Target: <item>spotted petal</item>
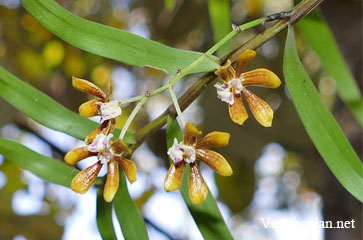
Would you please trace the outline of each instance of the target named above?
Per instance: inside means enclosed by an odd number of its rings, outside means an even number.
[[[73,179],[71,185],[72,190],[78,193],[82,194],[88,191],[89,189],[93,184],[97,177],[99,172],[100,172],[102,165],[100,162],[98,162],[94,164],[78,173]]]
[[[231,104],[227,105],[229,106],[229,111],[230,117],[232,120],[234,122],[240,125],[242,125],[248,118],[248,114],[246,109],[243,103],[240,95],[238,94],[239,95],[234,95],[234,102],[231,106]]]
[[[118,189],[119,183],[119,173],[118,162],[114,160],[111,160],[108,164],[108,169],[106,182],[103,195],[106,202],[111,202],[113,199]]]
[[[112,133],[115,127],[115,119],[111,119],[105,121],[98,127],[91,132],[85,139],[85,143],[88,145],[92,143],[98,134],[103,133],[101,134],[107,135],[110,133]]]
[[[124,152],[130,154],[132,153],[132,150],[120,139],[115,140],[117,141],[112,142],[111,147],[112,149],[115,154],[120,154]]]
[[[193,204],[198,205],[202,203],[206,198],[208,194],[208,190],[205,182],[196,163],[191,163],[193,164],[190,164],[189,187],[189,197]]]
[[[170,191],[174,191],[180,188],[184,174],[186,164],[184,161],[177,165],[173,164],[172,164],[169,169],[164,183],[164,189],[169,192]]]
[[[136,181],[137,175],[137,169],[135,163],[131,160],[124,158],[125,157],[114,156],[114,159],[120,164],[128,179],[130,183],[132,183]]]
[[[238,78],[241,74],[243,70],[248,63],[253,60],[256,55],[256,53],[254,50],[248,49],[242,53],[238,58],[236,62],[236,75],[234,75]]]
[[[194,124],[189,122],[185,125],[184,136],[184,144],[189,145],[193,145],[196,141],[196,137],[201,135],[202,133],[202,131],[198,130]]]
[[[113,91],[113,86],[112,81],[110,77],[109,78],[108,76],[106,85],[107,89],[107,99],[108,101]]]
[[[230,134],[225,132],[221,132],[215,131],[206,135],[202,140],[197,143],[196,148],[211,147],[222,147],[228,145]]]
[[[220,154],[214,151],[207,149],[200,148],[202,149],[197,149],[196,154],[198,159],[202,160],[204,162],[208,165],[215,170],[215,172],[222,176],[229,176],[233,174],[233,172],[230,166],[225,158]]]
[[[269,105],[263,100],[245,88],[242,92],[248,103],[250,109],[256,119],[261,125],[265,127],[269,127],[272,125],[273,115],[273,111]]]
[[[79,106],[79,112],[81,116],[86,117],[90,117],[97,116],[99,111],[98,110],[97,102],[100,100],[94,99],[86,102]]]
[[[106,95],[99,87],[92,83],[86,80],[74,77],[72,77],[72,83],[73,87],[80,91],[91,94],[103,100],[106,100],[107,96]]]
[[[243,86],[248,86],[252,85],[265,87],[272,88],[276,88],[280,86],[281,85],[281,81],[278,76],[268,69],[260,68],[261,69],[257,69],[242,74],[242,82]]]
[[[222,66],[216,71],[215,70],[215,74],[219,75],[225,82],[227,82],[236,77],[235,72],[235,71],[232,66],[231,64],[232,64],[230,60],[228,59],[226,64]]]
[[[66,154],[64,158],[64,159],[67,164],[74,165],[78,162],[86,158],[91,156],[95,156],[96,154],[89,151],[87,146],[83,146],[85,147],[80,147],[73,149]]]

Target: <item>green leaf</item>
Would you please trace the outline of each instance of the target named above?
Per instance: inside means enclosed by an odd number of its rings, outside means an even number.
[[[113,226],[112,219],[112,204],[105,201],[103,197],[103,191],[100,187],[97,192],[97,208],[96,217],[98,229],[102,237],[102,239],[109,240],[117,240]]]
[[[66,133],[79,139],[83,139],[93,130],[98,127],[98,124],[75,113],[66,108],[42,92],[23,81],[17,78],[0,66],[0,96],[16,108],[26,114],[33,119],[41,124],[50,128],[56,130]],[[125,142],[130,144],[135,142],[134,136],[129,131],[124,138]],[[119,130],[115,131],[115,135],[119,134]]]
[[[123,235],[126,240],[130,239],[130,240],[134,239],[141,240],[148,239],[148,235],[145,224],[141,215],[135,204],[131,198],[128,191],[125,176],[123,172],[120,172],[120,185],[117,193],[113,201],[114,208],[119,222],[122,230]]]
[[[48,30],[60,38],[78,48],[104,57],[120,61],[135,66],[148,66],[164,70],[171,74],[175,74],[178,69],[183,69],[197,59],[202,56],[202,53],[188,51],[172,48],[151,40],[146,39],[134,34],[121,30],[93,22],[77,17],[63,8],[53,0],[22,0],[23,7]],[[193,71],[196,72],[203,72],[212,71],[216,68],[210,62],[205,61]],[[214,62],[219,58],[213,57]]]
[[[188,188],[189,170],[189,163],[185,170],[183,181],[180,191],[185,202],[204,239],[222,239],[224,240],[233,239],[228,229],[220,212],[216,202],[214,198],[208,189],[209,193],[206,200],[200,205],[195,205],[190,201],[189,196]],[[178,142],[183,140],[183,134],[176,120],[168,115],[167,126],[167,147],[170,148],[173,144],[174,138],[178,138]]]
[[[76,169],[58,160],[48,157],[47,157],[35,152],[18,142],[0,137],[0,153],[7,159],[13,162],[22,168],[30,171],[41,178],[49,182],[69,187],[73,178],[78,172]]]
[[[289,25],[285,49],[284,62],[283,70],[286,83],[295,106],[308,134],[322,157],[339,182],[355,197],[359,200],[363,202],[363,166],[343,132],[330,112],[321,100],[315,87],[302,65],[299,58],[296,48],[293,27]]]
[[[230,7],[229,0],[208,0],[209,16],[210,16],[212,29],[213,31],[214,41],[217,42],[227,35],[232,29],[231,30],[230,11]],[[228,42],[222,46],[217,52],[217,55],[221,57],[222,56],[226,55],[232,51],[230,42]]]
[[[316,53],[328,75],[334,79],[336,83],[338,94],[351,111],[359,123],[363,126],[363,110],[361,93],[357,84],[339,49],[334,37],[324,19],[320,11],[317,9],[310,13],[307,17],[303,18],[297,25],[304,38]]]

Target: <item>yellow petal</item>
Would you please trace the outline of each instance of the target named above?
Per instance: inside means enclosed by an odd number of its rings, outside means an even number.
[[[81,160],[91,156],[93,156],[96,154],[94,153],[89,152],[87,146],[83,146],[85,147],[80,147],[73,149],[66,154],[64,158],[64,159],[67,164],[74,165]]]
[[[189,197],[193,204],[198,205],[202,203],[206,198],[208,194],[208,190],[205,182],[200,172],[197,164],[195,163],[191,163],[193,164],[190,164],[189,187]]]
[[[234,102],[231,106],[229,103],[229,111],[230,117],[232,120],[234,122],[240,125],[242,125],[248,118],[248,114],[246,109],[243,103],[240,95],[238,94],[239,95],[234,95]]]
[[[193,145],[196,141],[197,136],[200,136],[202,133],[202,131],[198,130],[193,123],[188,122],[185,126],[184,133],[184,144],[191,145]]]
[[[74,77],[72,77],[72,83],[73,87],[80,91],[91,94],[104,100],[106,99],[106,95],[99,87],[92,83],[86,80]]]
[[[128,153],[129,154],[133,153],[131,152],[133,151],[129,148],[128,147],[121,139],[117,139],[117,140],[111,143],[111,147],[115,154],[120,154],[124,152]]]
[[[261,68],[260,69],[256,69],[242,74],[243,79],[242,82],[243,86],[248,86],[253,85],[271,88],[276,88],[280,86],[281,85],[281,81],[276,74],[267,69]]]
[[[113,86],[112,81],[110,77],[108,77],[107,80],[107,86],[106,84],[107,90],[107,98],[108,100],[111,95],[113,91]]]
[[[99,101],[95,99],[88,101],[79,106],[79,111],[80,115],[86,117],[90,117],[97,116],[98,114],[98,107],[96,103]]]
[[[226,64],[222,66],[216,71],[215,70],[215,74],[219,75],[225,82],[227,82],[232,79],[235,78],[235,71],[231,65],[231,61],[228,59]]]
[[[103,133],[104,135],[108,135],[108,134],[113,132],[115,125],[115,119],[111,119],[104,121],[101,125],[92,131],[85,139],[85,143],[88,145],[92,143],[98,134]]]
[[[242,92],[248,103],[249,107],[255,118],[261,125],[265,127],[269,127],[272,125],[273,115],[273,111],[269,105],[263,100],[245,88],[242,91]]]
[[[135,180],[136,182],[137,174],[137,169],[135,163],[131,160],[122,157],[116,156],[113,158],[118,161],[118,162],[121,166],[127,177],[130,183],[133,183]]]
[[[113,160],[111,160],[108,164],[108,169],[106,183],[104,189],[103,195],[106,202],[111,202],[117,192],[119,184],[119,173],[118,162]]]
[[[103,165],[99,162],[96,163],[78,173],[73,179],[71,185],[72,190],[78,193],[82,194],[88,191],[91,186],[92,186],[98,175],[102,166]]]
[[[222,176],[229,176],[233,174],[233,172],[230,166],[225,158],[220,154],[214,151],[207,149],[200,148],[202,149],[196,149],[196,157],[204,162],[208,165],[215,170],[215,172]]]
[[[248,63],[253,60],[256,55],[256,52],[250,49],[248,49],[242,53],[238,58],[236,62],[236,75],[234,75],[238,78],[241,74],[243,70]]]
[[[228,145],[230,134],[226,132],[223,132],[215,131],[206,135],[202,140],[197,143],[196,148],[209,147],[222,147]]]
[[[170,191],[174,191],[180,188],[184,174],[185,166],[186,164],[183,160],[181,163],[176,166],[172,163],[167,174],[164,184],[164,189],[169,192]]]

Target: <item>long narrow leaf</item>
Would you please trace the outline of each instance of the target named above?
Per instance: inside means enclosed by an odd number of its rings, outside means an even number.
[[[73,178],[78,172],[75,168],[73,168],[65,163],[55,159],[47,157],[35,152],[21,144],[15,141],[6,139],[0,137],[0,153],[7,159],[13,162],[22,168],[30,171],[41,178],[47,181],[64,186],[69,187]]]
[[[214,41],[217,42],[223,38],[225,36],[231,31],[230,8],[229,0],[208,0],[208,4],[209,14],[211,21],[212,29],[213,31]],[[228,42],[222,46],[217,52],[217,55],[221,57],[232,51],[230,42]]]
[[[339,95],[343,101],[349,108],[359,123],[363,126],[363,110],[361,93],[355,80],[340,51],[334,38],[320,11],[316,9],[298,23],[298,27],[304,38],[315,51],[328,75],[330,75],[336,82],[337,90]]]
[[[117,193],[113,201],[115,211],[122,230],[123,235],[126,240],[131,239],[144,240],[148,239],[148,235],[145,224],[142,217],[135,204],[132,200],[129,194],[127,187],[125,175],[122,171],[120,174],[120,185]]]
[[[222,239],[224,240],[233,239],[227,227],[221,214],[214,198],[208,189],[209,193],[207,199],[203,203],[199,205],[195,205],[190,201],[189,196],[188,190],[189,168],[189,164],[185,170],[185,172],[182,185],[180,191],[185,202],[189,210],[201,233],[205,239]],[[183,135],[176,120],[174,118],[168,117],[167,126],[167,145],[169,149],[172,146],[174,138],[177,138],[180,142],[183,138]]]
[[[92,121],[80,116],[66,108],[42,92],[16,77],[0,66],[0,96],[2,97],[13,106],[41,124],[50,128],[56,130],[66,133],[79,139],[83,139],[94,129],[99,125]],[[133,136],[129,131],[124,138],[126,143],[132,143],[135,141]],[[116,136],[120,131],[116,131]]]
[[[60,38],[76,47],[95,54],[136,66],[150,66],[164,70],[171,74],[175,74],[178,69],[183,69],[201,56],[201,53],[181,50],[169,47],[161,44],[157,42],[146,39],[134,34],[114,28],[95,23],[78,17],[72,14],[52,0],[22,0],[23,7],[48,30]],[[206,61],[194,70],[194,72],[205,72],[214,70],[215,68],[210,62]],[[212,59],[216,61],[219,60],[214,57]]]
[[[359,200],[363,202],[363,166],[343,132],[330,112],[323,103],[320,98],[316,89],[301,63],[296,48],[293,27],[289,26],[285,49],[284,62],[283,70],[286,83],[295,106],[308,134],[322,157],[332,172],[341,184],[355,197]]]
[[[102,237],[102,239],[109,240],[117,240],[113,226],[112,219],[112,204],[105,201],[103,197],[103,191],[102,189],[98,189],[97,194],[97,208],[96,217],[98,229]]]

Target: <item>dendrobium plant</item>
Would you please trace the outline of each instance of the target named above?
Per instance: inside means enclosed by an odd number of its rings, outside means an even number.
[[[120,164],[130,183],[133,183],[136,179],[137,168],[134,162],[121,156],[121,154],[125,152],[130,154],[131,151],[123,141],[119,139],[115,141],[109,140],[114,136],[111,134],[106,135],[103,133],[99,133],[91,144],[86,146],[76,148],[67,153],[64,159],[66,163],[73,165],[86,158],[93,156],[97,156],[98,161],[94,164],[78,173],[72,181],[71,186],[72,190],[78,193],[84,193],[88,191],[96,179],[103,165],[107,164],[108,168],[107,177],[104,189],[104,199],[108,202],[112,201],[118,189],[119,181],[119,170],[118,165]]]
[[[188,122],[185,126],[183,141],[179,143],[175,137],[174,142],[171,148],[167,152],[173,162],[170,167],[164,183],[164,187],[166,191],[173,191],[180,188],[182,181],[186,164],[190,164],[189,185],[189,197],[193,204],[201,204],[206,199],[208,192],[206,184],[201,174],[196,160],[201,160],[215,170],[215,172],[222,176],[229,176],[233,174],[233,172],[230,166],[224,157],[220,154],[214,151],[207,149],[209,147],[222,147],[227,145],[230,137],[229,133],[215,131],[208,134],[198,142],[198,136],[202,135],[202,132],[197,129],[194,124]]]
[[[248,86],[256,86],[272,88],[276,88],[281,85],[281,81],[274,73],[267,69],[261,68],[248,72],[242,73],[243,68],[255,57],[256,52],[252,50],[247,50],[241,54],[237,60],[235,69],[231,66],[231,62],[229,59],[226,64],[218,69],[215,73],[221,77],[224,83],[217,83],[214,85],[217,90],[218,97],[224,102],[228,103],[230,116],[233,122],[241,125],[248,119],[248,114],[242,101],[241,94],[245,97],[251,111],[257,121],[264,127],[269,127],[272,125],[273,115],[273,111],[269,105],[263,100],[247,89]]]

